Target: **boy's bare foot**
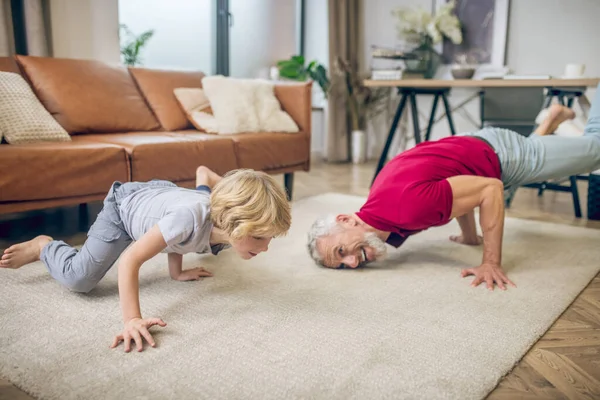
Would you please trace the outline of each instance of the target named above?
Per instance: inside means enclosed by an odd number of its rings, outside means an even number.
[[[41,235],[29,241],[14,245],[5,250],[0,260],[0,267],[5,268],[17,269],[25,265],[39,260],[43,248],[53,239],[49,236]]]

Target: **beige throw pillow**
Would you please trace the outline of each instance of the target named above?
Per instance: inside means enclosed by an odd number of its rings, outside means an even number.
[[[203,77],[203,89],[179,88],[175,90],[175,95],[190,120],[197,129],[212,133],[227,134],[258,132],[279,132],[284,133],[299,132],[299,128],[289,114],[283,111],[279,102],[274,93],[274,86],[273,82],[257,79],[243,79],[219,76]]]
[[[197,130],[209,133],[218,133],[218,128],[215,117],[213,116],[209,101],[204,93],[203,89],[195,88],[176,88],[174,91],[174,95],[184,111],[188,119],[194,126]]]
[[[59,142],[72,140],[67,132],[42,105],[26,81],[19,74],[8,72],[0,72],[0,131],[9,144],[33,143],[47,141]]]
[[[203,78],[202,82],[204,93],[208,98],[217,123],[219,134],[226,134],[261,132],[273,132],[290,133],[299,131],[298,127],[292,118],[282,110],[279,102],[274,93],[274,82],[260,79],[244,79],[228,77],[218,75]]]

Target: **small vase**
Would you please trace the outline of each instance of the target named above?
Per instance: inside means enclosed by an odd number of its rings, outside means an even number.
[[[410,52],[411,54],[416,56],[417,60],[411,60],[406,62],[408,72],[423,74],[425,79],[430,79],[434,77],[442,61],[442,56],[434,49],[432,40],[427,35],[421,39],[420,45]]]
[[[352,162],[355,164],[361,164],[366,162],[367,143],[366,142],[366,133],[362,130],[352,130]]]

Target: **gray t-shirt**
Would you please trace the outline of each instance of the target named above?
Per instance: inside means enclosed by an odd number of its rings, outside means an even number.
[[[176,253],[180,254],[193,253],[211,253],[216,254],[227,246],[221,245],[210,247],[210,236],[213,226],[210,220],[210,196],[208,192],[168,186],[145,186],[129,195],[121,201],[119,210],[126,231],[133,240],[138,240],[157,223],[167,245],[163,253]]]

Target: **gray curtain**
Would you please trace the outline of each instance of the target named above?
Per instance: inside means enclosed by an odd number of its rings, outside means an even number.
[[[49,44],[51,40],[49,25],[49,11],[48,2],[52,0],[25,0],[24,3],[25,19],[27,35],[27,40],[28,54],[34,56],[49,56],[51,53]]]
[[[356,68],[359,68],[359,63],[361,52],[362,25],[360,20],[362,0],[328,0],[329,36],[329,66],[330,72],[335,66],[335,60],[339,57],[347,61]],[[327,126],[325,144],[325,160],[332,162],[347,161],[349,157],[349,131],[350,127],[347,108],[343,90],[332,90],[328,98],[326,113],[327,117]],[[332,86],[343,85],[342,77],[334,73],[330,73],[332,81]]]
[[[12,21],[10,4],[10,0],[0,0],[0,57],[5,57],[14,54],[15,50],[14,49],[13,28]]]
[[[50,56],[50,33],[48,0],[24,0],[24,9],[28,54],[35,56]],[[10,56],[15,54],[11,4],[11,0],[0,0],[0,56]]]

